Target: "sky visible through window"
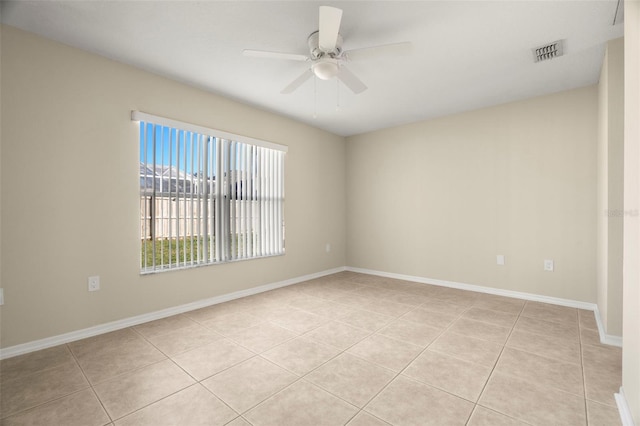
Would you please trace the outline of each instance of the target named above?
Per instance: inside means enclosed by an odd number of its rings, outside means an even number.
[[[140,144],[140,162],[149,165],[172,166],[189,175],[198,175],[202,167],[202,146],[200,142],[205,136],[192,132],[149,123],[141,123],[139,136]],[[214,142],[209,145],[209,149],[214,149],[209,155],[209,176],[215,176],[215,155]],[[155,162],[154,159],[154,146],[155,148]]]

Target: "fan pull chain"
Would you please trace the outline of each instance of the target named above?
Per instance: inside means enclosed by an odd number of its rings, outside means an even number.
[[[313,118],[316,119],[317,119],[317,78],[318,77],[314,76],[314,109]]]
[[[338,79],[336,77],[336,111],[341,111],[340,100],[340,83]]]

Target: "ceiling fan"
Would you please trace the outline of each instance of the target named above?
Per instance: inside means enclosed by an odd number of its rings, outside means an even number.
[[[321,79],[326,80],[336,78],[346,85],[353,93],[358,94],[367,89],[366,85],[343,64],[348,61],[362,60],[385,54],[407,54],[411,48],[411,42],[403,42],[342,51],[343,37],[339,34],[343,10],[327,6],[319,6],[319,30],[312,33],[307,40],[310,51],[309,55],[245,49],[242,53],[246,56],[265,58],[281,59],[304,62],[311,62],[311,66],[282,90],[281,94],[290,94],[314,75]]]

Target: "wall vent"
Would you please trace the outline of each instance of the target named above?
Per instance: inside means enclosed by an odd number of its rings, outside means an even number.
[[[541,46],[532,49],[534,56],[534,62],[539,62],[552,59],[563,55],[563,40],[559,40],[554,42]]]

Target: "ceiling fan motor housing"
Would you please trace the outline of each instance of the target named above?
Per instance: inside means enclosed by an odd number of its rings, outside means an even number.
[[[319,46],[319,31],[314,31],[308,38],[308,44],[310,51],[310,55],[313,60],[318,59],[322,57],[327,56],[331,58],[336,58],[340,56],[342,52],[342,46],[343,40],[342,36],[338,33],[335,50],[328,52],[322,51]]]

